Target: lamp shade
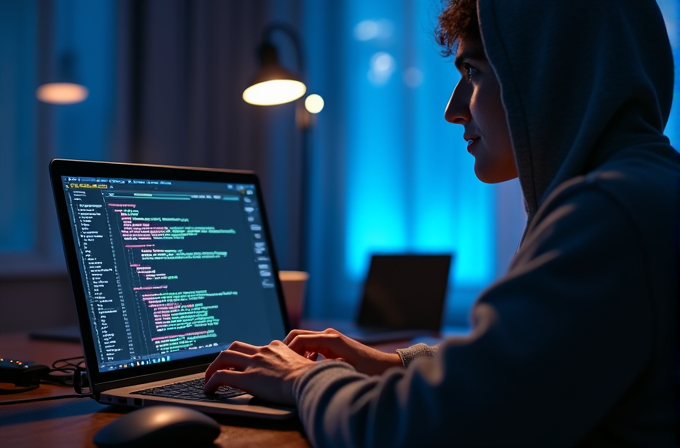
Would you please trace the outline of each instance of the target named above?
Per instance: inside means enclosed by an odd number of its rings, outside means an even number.
[[[294,74],[280,65],[278,61],[278,55],[274,46],[269,43],[264,43],[260,48],[259,54],[261,66],[260,70],[255,77],[248,88],[243,91],[243,99],[248,103],[256,105],[274,105],[281,104],[293,101],[303,96],[306,91],[306,85]]]
[[[44,102],[54,104],[72,104],[82,102],[87,98],[89,93],[87,88],[77,82],[75,75],[75,56],[71,53],[66,53],[59,59],[57,70],[57,76],[55,80],[41,85],[37,88],[36,93],[37,98]]]
[[[63,82],[41,84],[36,91],[36,95],[38,99],[44,102],[54,104],[72,104],[84,101],[87,97],[89,93],[87,88],[79,84]]]

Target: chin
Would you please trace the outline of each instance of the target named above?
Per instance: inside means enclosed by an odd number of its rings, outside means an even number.
[[[500,183],[506,181],[504,180],[498,180],[492,179],[480,178],[478,175],[478,179],[482,182],[488,184],[495,184]]]
[[[517,174],[505,173],[490,173],[475,169],[475,174],[478,179],[482,182],[488,184],[495,184],[500,183],[517,178]]]

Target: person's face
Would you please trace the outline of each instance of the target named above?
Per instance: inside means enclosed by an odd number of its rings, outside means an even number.
[[[464,125],[464,138],[468,144],[467,149],[475,158],[474,171],[479,180],[486,183],[498,183],[518,177],[504,108],[502,104],[500,87],[495,72],[486,58],[481,42],[468,42],[460,40],[454,63],[461,74],[461,79],[455,88],[446,109],[445,117],[448,122]]]

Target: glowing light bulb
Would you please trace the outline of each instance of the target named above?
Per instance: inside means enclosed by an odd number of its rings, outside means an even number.
[[[319,113],[323,108],[325,103],[321,95],[313,94],[308,96],[305,100],[305,107],[307,111],[313,114]]]

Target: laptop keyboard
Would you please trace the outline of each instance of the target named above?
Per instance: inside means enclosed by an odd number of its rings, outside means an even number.
[[[221,386],[213,395],[205,394],[203,390],[204,382],[204,378],[196,378],[196,379],[183,382],[180,382],[133,392],[135,394],[156,396],[160,397],[181,399],[193,401],[214,402],[218,402],[247,393],[242,390],[233,387],[225,386]]]

